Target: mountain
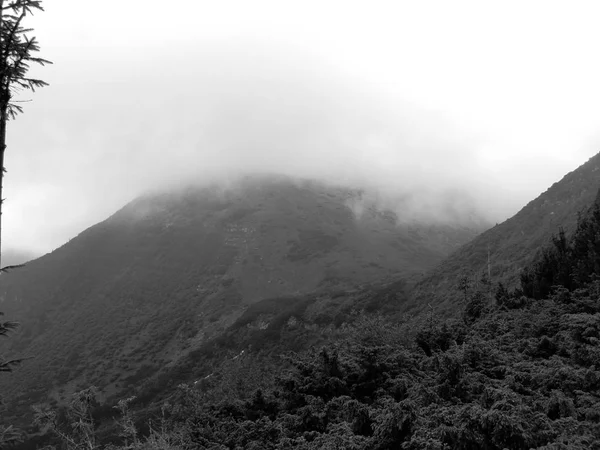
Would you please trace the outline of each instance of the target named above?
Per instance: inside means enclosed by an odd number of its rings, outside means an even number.
[[[96,407],[93,387],[79,392],[70,406],[48,408],[55,413],[37,415],[55,432],[34,436],[14,450],[32,450],[46,444],[64,446],[67,440],[90,448],[107,443],[111,449],[198,448],[297,449],[350,448],[358,450],[442,448],[531,449],[567,448],[582,449],[600,448],[600,373],[597,369],[600,301],[600,193],[594,206],[584,213],[571,239],[558,239],[543,248],[542,257],[526,268],[532,289],[505,293],[492,304],[473,291],[466,305],[461,305],[461,317],[444,320],[431,316],[421,325],[394,310],[406,299],[401,282],[383,286],[379,281],[364,288],[257,301],[218,337],[201,345],[176,366],[161,367],[151,380],[143,380],[146,370],[126,380],[127,399],[119,402],[120,415],[110,403]],[[564,288],[550,291],[538,289],[559,280]],[[160,427],[148,426],[149,420],[160,421]]]
[[[40,256],[35,253],[27,250],[11,249],[11,248],[2,250],[2,266],[16,265],[25,263],[34,259],[38,256]]]
[[[533,260],[540,249],[548,243],[553,235],[558,234],[560,228],[564,229],[567,235],[573,232],[577,224],[578,214],[591,206],[600,187],[600,152],[575,170],[569,173],[534,200],[530,202],[513,217],[481,234],[454,252],[416,284],[411,295],[412,299],[407,305],[407,310],[422,311],[429,305],[435,305],[437,311],[443,314],[449,314],[456,310],[456,302],[460,295],[457,288],[458,280],[464,273],[475,281],[482,273],[487,272],[489,258],[491,279],[494,284],[501,282],[510,287],[517,287],[521,270]]]
[[[126,386],[155,375],[161,368],[178,366],[197,348],[226,331],[256,305],[277,309],[309,293],[344,291],[370,283],[414,277],[426,271],[481,231],[481,221],[473,220],[466,224],[425,224],[399,218],[394,212],[378,209],[361,191],[278,177],[249,177],[228,187],[191,187],[141,196],[104,221],[88,229],[57,250],[31,262],[26,267],[2,276],[0,287],[0,308],[9,318],[23,322],[20,332],[7,342],[3,354],[31,357],[16,372],[0,379],[0,394],[10,402],[14,420],[26,421],[28,406],[43,401],[61,402],[74,391],[93,384],[99,387],[103,398],[127,394]],[[323,300],[313,296],[311,302],[324,309]],[[388,296],[360,300],[379,303]],[[354,214],[358,204],[362,214]]]

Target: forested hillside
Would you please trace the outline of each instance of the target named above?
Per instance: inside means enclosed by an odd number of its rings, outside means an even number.
[[[577,169],[566,175],[538,197],[530,202],[514,216],[502,223],[491,228],[459,249],[441,263],[417,284],[413,292],[412,307],[421,312],[427,304],[432,304],[441,312],[447,314],[452,313],[461,295],[456,288],[458,280],[465,276],[475,281],[488,271],[488,261],[492,282],[501,282],[510,287],[518,286],[521,270],[531,262],[548,240],[562,228],[568,234],[573,232],[577,224],[578,213],[589,207],[593,202],[600,185],[600,152]]]
[[[113,430],[121,429],[121,438],[112,441],[117,448],[154,449],[491,449],[600,449],[600,372],[596,365],[600,358],[600,200],[582,216],[571,238],[547,241],[541,256],[522,271],[522,287],[511,291],[499,285],[491,302],[485,291],[473,289],[466,294],[459,317],[445,320],[432,312],[421,326],[404,319],[387,320],[394,315],[390,305],[384,315],[367,313],[366,305],[355,304],[362,312],[346,315],[313,333],[307,333],[309,323],[306,305],[265,321],[265,327],[247,327],[260,319],[260,310],[240,321],[237,330],[246,329],[246,337],[254,336],[253,346],[235,355],[202,379],[182,384],[157,407],[152,427],[147,426],[148,417],[135,414],[136,398],[127,399],[105,424],[114,421]],[[60,443],[60,433],[81,445],[97,442],[94,433],[101,434],[81,411],[94,410],[99,418],[101,410],[94,408],[93,389],[75,395],[71,408],[56,416],[47,406],[38,408],[37,418]],[[566,272],[574,282],[565,286],[555,285]],[[390,290],[381,290],[379,299],[399,290],[397,286]],[[305,348],[317,335],[322,345]],[[72,426],[79,416],[85,426]]]

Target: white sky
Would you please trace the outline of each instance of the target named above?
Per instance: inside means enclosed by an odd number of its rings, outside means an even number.
[[[175,2],[148,0],[46,0],[45,11],[30,21],[42,46],[41,55],[55,64],[32,72],[52,85],[30,96],[23,115],[9,125],[3,247],[49,251],[105,217],[147,188],[182,177],[265,169],[301,175],[367,182],[388,190],[466,189],[494,220],[505,219],[600,150],[600,60],[598,56],[600,3],[592,1],[338,1],[182,0]]]

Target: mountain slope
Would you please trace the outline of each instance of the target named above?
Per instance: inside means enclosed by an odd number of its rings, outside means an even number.
[[[3,249],[2,254],[2,266],[16,265],[25,263],[34,259],[38,256],[33,252],[25,250],[12,249]]]
[[[400,222],[392,212],[380,211],[366,203],[360,219],[354,216],[348,202],[361,197],[356,191],[276,178],[251,178],[229,188],[191,188],[145,196],[130,203],[107,220],[88,229],[62,247],[1,278],[0,307],[9,317],[24,323],[19,334],[7,342],[11,353],[33,357],[15,373],[0,380],[0,392],[19,407],[44,400],[48,393],[58,402],[76,389],[96,384],[105,397],[120,392],[126,381],[151,376],[158,368],[173,365],[235,322],[251,304],[266,298],[303,294],[318,290],[337,290],[379,280],[412,276],[422,273],[481,230],[469,226],[431,225]]]
[[[579,213],[593,204],[597,192],[600,187],[600,152],[575,170],[569,173],[538,197],[529,203],[513,217],[481,234],[448,257],[415,286],[412,293],[413,298],[408,307],[423,311],[427,304],[435,304],[441,313],[450,313],[455,309],[455,302],[459,296],[457,288],[458,278],[464,273],[476,279],[486,271],[489,257],[492,282],[502,282],[511,287],[517,286],[520,270],[531,262],[541,247],[547,244],[553,234],[557,234],[560,228],[564,228],[568,235],[575,229]]]

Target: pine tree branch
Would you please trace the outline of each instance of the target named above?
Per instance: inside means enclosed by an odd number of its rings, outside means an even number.
[[[24,8],[30,11],[31,8],[39,9],[43,11],[40,0],[16,0],[6,6],[3,6],[4,0],[0,0],[0,10],[11,10],[15,11],[19,8]]]
[[[9,33],[8,38],[5,40],[4,47],[2,50],[2,60],[5,61],[8,57],[10,52],[10,48],[14,45],[15,40],[14,39],[15,35],[22,20],[26,15],[26,11],[24,8],[19,17],[15,21],[13,26]],[[2,69],[7,70],[6,66]],[[3,23],[7,23],[4,20]],[[1,75],[4,77],[4,74]]]
[[[21,51],[18,58],[13,65],[12,69],[6,71],[8,72],[7,81],[9,85],[14,81],[14,75],[18,75],[23,63],[23,59],[30,53],[31,41],[26,41],[26,48]]]

